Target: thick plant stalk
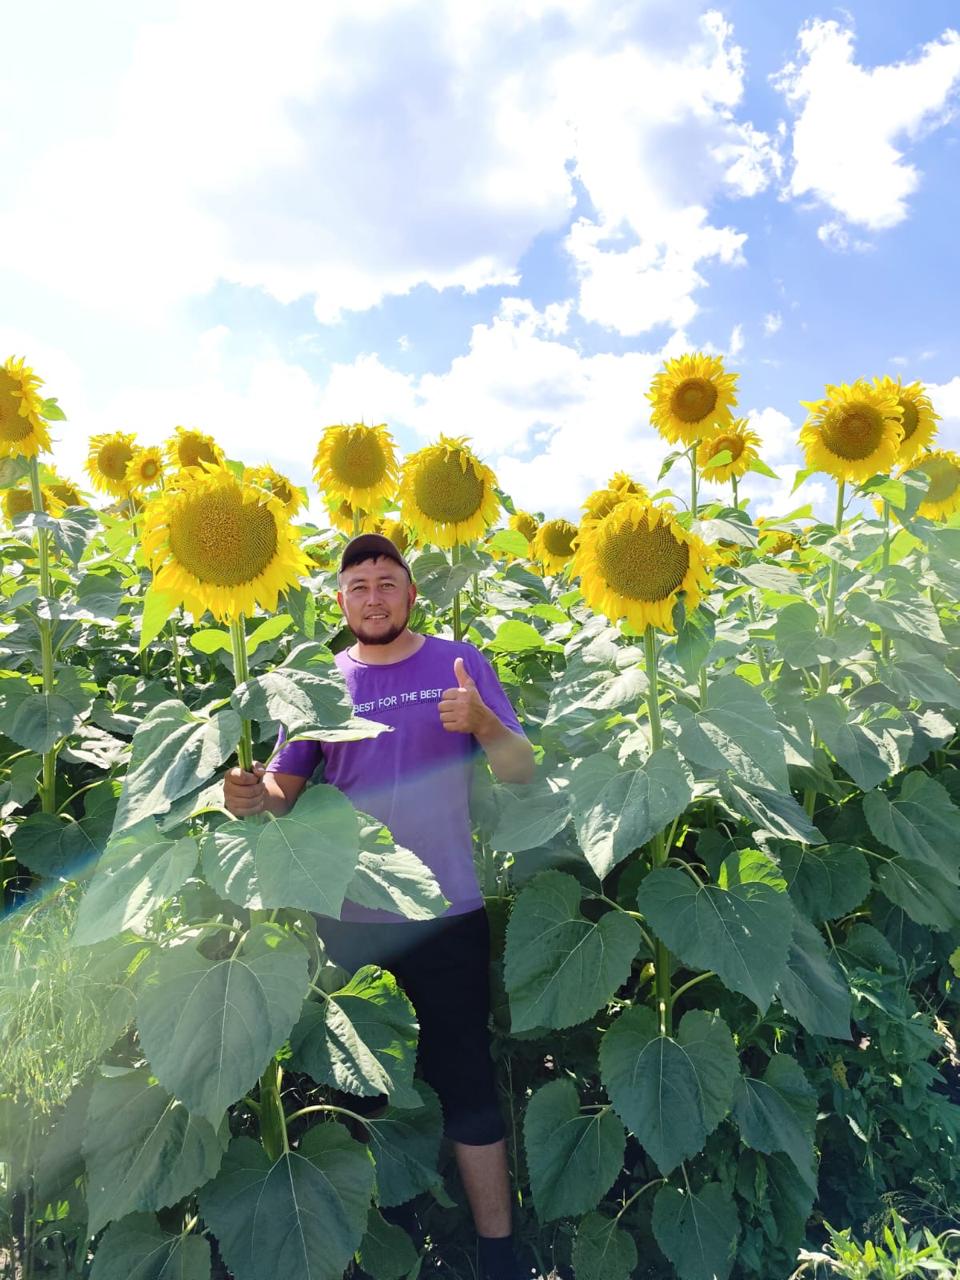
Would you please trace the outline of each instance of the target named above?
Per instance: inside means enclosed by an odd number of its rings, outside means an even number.
[[[452,604],[454,641],[461,642],[463,633],[461,610],[461,594],[458,588],[454,595]],[[452,565],[455,567],[459,565],[461,558],[461,548],[459,543],[455,543],[451,553]]]
[[[890,502],[884,498],[883,503],[884,535],[882,558],[882,569],[885,577],[890,564]],[[884,630],[881,637],[881,657],[885,660],[889,657],[890,647],[890,641],[888,633]]]
[[[689,451],[691,472],[691,489],[690,510],[692,518],[696,518],[698,497],[697,494],[697,469],[696,456],[699,443],[699,440],[692,444]]]
[[[735,475],[731,477],[732,489],[733,505],[735,509],[739,509],[738,486],[738,480]]]
[[[658,655],[656,635],[653,626],[648,623],[644,635],[645,666],[648,683],[647,704],[651,730],[651,747],[654,752],[663,746],[663,734],[659,706],[659,692],[657,670]],[[655,989],[658,1018],[661,1034],[670,1036],[672,1029],[672,997],[670,979],[670,968],[671,960],[669,950],[661,940],[656,939],[654,960],[655,972]],[[654,869],[665,865],[669,851],[667,847],[664,832],[660,831],[651,841],[652,865]]]
[[[41,671],[43,694],[49,697],[54,691],[53,624],[50,618],[37,617],[41,650]],[[57,746],[52,746],[42,757],[42,772],[40,788],[41,809],[45,813],[55,813],[56,772]],[[36,531],[41,598],[47,601],[51,599],[51,587],[48,532],[44,527]],[[40,485],[37,457],[30,458],[30,479],[34,511],[39,514],[43,514],[43,500]]]
[[[230,632],[234,669],[235,684],[239,685],[249,680],[249,673],[243,615],[241,614],[236,618],[230,620]],[[241,768],[248,772],[252,770],[253,764],[252,739],[251,722],[247,719],[241,719],[241,736],[238,745],[238,758]]]
[[[274,1058],[259,1080],[260,1111],[259,1120],[262,1144],[266,1153],[273,1162],[290,1151],[286,1122],[280,1092],[280,1084],[282,1077],[282,1069]]]
[[[824,620],[824,634],[828,636],[832,634],[834,627],[836,602],[839,574],[839,563],[835,558],[830,561],[827,598]],[[836,513],[834,525],[836,533],[841,532],[844,507],[845,481],[838,481]],[[819,694],[826,693],[829,687],[833,664],[828,660],[821,663],[819,677]],[[809,817],[813,817],[818,791],[814,788],[806,788],[804,795],[804,808]],[[817,747],[818,737],[814,731],[813,746]]]

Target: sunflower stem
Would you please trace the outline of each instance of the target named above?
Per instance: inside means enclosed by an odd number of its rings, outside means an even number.
[[[890,565],[890,501],[884,498],[883,503],[884,537],[882,555],[882,567],[885,578]],[[888,633],[884,629],[881,636],[881,656],[884,660],[888,659],[890,650],[890,641]]]
[[[461,594],[458,587],[454,595],[452,605],[453,616],[452,620],[453,624],[454,640],[460,643],[463,634],[461,610]],[[452,566],[459,566],[461,559],[461,547],[458,541],[453,547],[451,553]]]
[[[691,517],[695,519],[697,514],[697,470],[696,457],[697,451],[700,441],[698,440],[691,445],[689,452],[691,471],[691,496],[690,507]]]
[[[243,613],[230,620],[230,633],[234,668],[235,688],[249,680],[249,674]],[[241,733],[238,745],[238,758],[241,768],[248,772],[252,771],[253,761],[251,721],[245,718],[241,722]]]
[[[828,588],[824,621],[824,636],[830,636],[834,630],[836,600],[839,575],[839,561],[834,557],[830,562]],[[838,480],[837,499],[834,527],[837,534],[841,532],[844,511],[845,481]],[[823,661],[820,667],[818,693],[823,694],[828,691],[832,670],[831,661]],[[804,792],[803,806],[808,816],[813,819],[818,792],[815,787],[807,787]],[[814,729],[812,744],[814,752],[819,744],[819,736]]]
[[[41,653],[41,672],[43,693],[46,698],[54,693],[53,623],[51,619],[37,616]],[[45,813],[55,813],[56,769],[58,746],[54,745],[42,755],[42,772],[40,788],[41,810]],[[45,601],[51,600],[52,590],[50,572],[48,530],[44,528],[37,528],[36,535],[41,598]],[[42,516],[44,510],[37,456],[29,458],[29,473],[34,512]]]
[[[652,624],[647,624],[644,634],[644,648],[645,668],[648,682],[647,707],[650,724],[651,750],[656,751],[663,747],[663,735],[659,704],[658,663],[658,648],[655,630]],[[670,979],[670,953],[665,944],[657,937],[654,950],[655,992],[658,1020],[661,1034],[670,1036],[672,1028],[672,999]],[[651,841],[651,861],[654,869],[665,865],[669,851],[667,847],[664,832],[660,830]]]
[[[175,618],[171,618],[168,623],[172,654],[175,679],[178,695],[182,699],[184,691],[176,622]]]
[[[736,475],[731,476],[732,486],[733,505],[735,509],[739,509],[738,486],[738,479]]]

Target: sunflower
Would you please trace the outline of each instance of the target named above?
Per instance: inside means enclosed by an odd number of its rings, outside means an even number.
[[[668,442],[689,446],[720,431],[729,429],[732,421],[731,409],[736,405],[736,391],[737,373],[726,373],[721,357],[699,353],[681,355],[666,362],[662,370],[654,376],[647,398],[652,402],[651,422]]]
[[[398,470],[394,442],[385,424],[370,426],[362,424],[328,426],[323,433],[314,460],[314,477],[319,489],[330,497],[345,499],[353,506],[372,510],[384,499],[392,499],[396,493],[398,482]]]
[[[625,617],[635,629],[642,631],[649,623],[671,633],[674,629],[672,615],[680,591],[684,592],[688,611],[696,606],[709,583],[707,567],[717,556],[701,539],[681,528],[669,506],[656,507],[645,498],[628,498],[601,521],[582,528],[572,570],[581,578],[581,590],[588,605],[615,622]]]
[[[734,420],[729,429],[701,442],[697,454],[697,461],[704,479],[719,483],[744,475],[758,455],[757,451],[761,442],[759,436],[748,427],[748,420],[743,417]],[[711,465],[711,460],[724,452],[730,455],[730,462]]]
[[[2,502],[4,513],[8,522],[12,524],[16,517],[34,511],[34,505],[33,494],[31,488],[22,486],[6,488],[2,492]],[[42,508],[44,512],[53,513],[53,508],[58,506],[45,486],[41,488]]]
[[[196,469],[182,476],[176,486],[165,490],[146,506],[142,546],[152,566],[156,590],[169,593],[198,619],[208,609],[220,621],[233,621],[241,614],[251,614],[258,604],[268,611],[276,609],[278,594],[296,585],[300,576],[309,572],[308,560],[297,542],[281,502],[258,487],[237,480],[227,468],[219,467],[208,470]]]
[[[0,367],[0,457],[34,457],[41,451],[49,451],[51,444],[47,425],[42,418],[42,401],[36,393],[42,382],[24,360],[10,357]]]
[[[62,508],[73,506],[84,506],[88,505],[79,489],[73,482],[62,477],[55,471],[51,469],[49,473],[49,482],[45,487],[52,500]]]
[[[914,469],[926,473],[929,482],[926,493],[918,508],[918,514],[932,519],[945,520],[960,508],[960,456],[953,451],[930,451],[923,455],[913,464]]]
[[[288,516],[294,516],[305,504],[305,499],[300,489],[293,485],[291,481],[267,463],[258,467],[245,470],[245,481],[265,489],[279,499],[284,506]]]
[[[889,473],[897,460],[903,436],[901,421],[902,412],[896,394],[860,379],[849,385],[826,386],[827,398],[817,402],[801,402],[811,414],[800,431],[800,442],[805,451],[807,468],[832,475],[839,481],[851,480],[862,483],[875,475]]]
[[[95,435],[90,438],[86,469],[95,489],[119,497],[126,497],[129,491],[127,468],[135,450],[135,437],[132,433],[114,432]]]
[[[539,523],[533,515],[525,511],[518,510],[510,514],[508,522],[509,529],[519,533],[531,543],[535,537],[539,527]]]
[[[627,497],[647,497],[647,491],[644,486],[635,481],[625,473],[617,471],[611,476],[604,488],[598,489],[589,494],[583,504],[583,521],[596,522],[603,518]]]
[[[769,520],[763,517],[758,517],[756,524],[759,537],[759,549],[764,555],[776,556],[788,551],[802,549],[802,539],[795,534],[781,528],[774,526],[768,528]]]
[[[437,444],[429,446],[409,456],[404,465],[400,488],[401,518],[421,540],[445,548],[479,539],[496,520],[500,509],[494,473],[477,458],[464,439],[441,436]]]
[[[131,492],[138,493],[162,484],[164,476],[164,464],[162,450],[157,446],[147,446],[136,449],[127,466],[127,481]]]
[[[896,398],[902,412],[903,439],[897,461],[905,467],[914,462],[931,443],[937,431],[936,424],[940,416],[935,411],[922,383],[916,381],[906,386],[900,381],[887,376],[874,380],[878,390],[888,398]]]
[[[409,534],[401,520],[395,519],[381,521],[377,531],[390,540],[402,554],[406,551],[410,544]]]
[[[174,435],[166,440],[164,447],[169,465],[175,470],[192,467],[201,467],[204,463],[214,465],[222,464],[224,460],[224,452],[211,436],[197,430],[176,426]]]
[[[539,527],[531,546],[531,557],[542,564],[546,575],[556,575],[572,560],[576,547],[576,541],[579,531],[576,525],[568,520],[561,518],[546,521]]]
[[[343,500],[333,503],[326,503],[331,526],[350,536],[354,534],[355,525],[354,521],[355,509],[349,501]],[[359,517],[359,532],[377,532],[379,522],[376,516],[358,507],[355,512]]]

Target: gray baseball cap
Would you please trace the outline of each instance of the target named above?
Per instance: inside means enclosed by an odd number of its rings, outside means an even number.
[[[372,558],[383,557],[390,558],[403,567],[412,582],[412,574],[409,566],[396,545],[384,535],[373,533],[359,534],[349,541],[342,552],[338,572],[342,573],[345,568]]]

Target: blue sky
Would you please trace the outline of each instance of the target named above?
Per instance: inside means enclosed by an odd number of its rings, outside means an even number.
[[[954,3],[863,2],[848,8],[686,0],[496,0],[478,9],[449,0],[334,0],[322,6],[278,0],[267,24],[262,6],[208,0],[70,5],[41,0],[6,15],[8,56],[0,86],[0,354],[25,354],[67,410],[56,461],[79,479],[89,434],[119,428],[157,442],[181,422],[213,432],[233,457],[270,462],[305,483],[320,431],[336,420],[388,421],[405,451],[445,434],[467,434],[521,505],[567,516],[615,468],[655,478],[664,448],[649,425],[644,392],[663,357],[699,347],[722,352],[740,375],[740,411],[754,419],[781,481],[751,480],[757,513],[789,510],[802,399],[818,398],[825,383],[890,372],[926,382],[942,417],[943,446],[960,449],[960,322],[954,296],[958,277],[960,24]],[[828,487],[814,476],[801,491],[826,512]]]

